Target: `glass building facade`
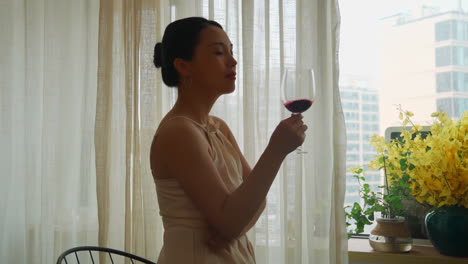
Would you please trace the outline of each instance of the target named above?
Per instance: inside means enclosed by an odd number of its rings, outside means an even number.
[[[366,170],[366,178],[372,189],[377,191],[377,186],[381,185],[382,178],[379,172],[368,170],[366,166],[369,164],[370,160],[374,159],[376,155],[375,149],[370,144],[370,140],[373,135],[378,134],[380,130],[379,103],[379,95],[377,90],[371,89],[365,86],[356,84],[351,84],[347,85],[340,85],[340,92],[343,109],[345,116],[347,135],[347,148],[346,163],[347,169],[363,166]],[[355,202],[359,202],[359,198],[358,193],[359,189],[359,185],[351,172],[347,172],[347,189],[346,193],[345,204],[349,205]]]

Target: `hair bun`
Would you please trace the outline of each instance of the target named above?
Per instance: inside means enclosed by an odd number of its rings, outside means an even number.
[[[154,52],[153,62],[156,68],[160,68],[162,65],[162,43],[159,42],[155,45]]]

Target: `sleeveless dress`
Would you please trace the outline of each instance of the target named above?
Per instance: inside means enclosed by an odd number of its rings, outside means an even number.
[[[159,179],[154,176],[159,206],[164,228],[164,241],[157,264],[194,264],[255,263],[253,247],[245,234],[232,241],[228,248],[215,252],[205,244],[208,237],[208,223],[200,211],[196,207],[180,186],[177,180],[173,178]],[[180,117],[191,121],[205,133],[207,137],[212,150],[211,156],[216,167],[229,191],[234,191],[242,182],[242,164],[238,153],[219,129],[218,125],[210,118],[207,125],[203,125],[185,116],[176,116],[160,124],[155,136],[156,137],[161,127],[166,123],[171,121],[176,122]]]

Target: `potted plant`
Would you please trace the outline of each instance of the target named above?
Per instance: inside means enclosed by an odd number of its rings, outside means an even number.
[[[426,215],[425,222],[429,237],[436,248],[443,254],[454,256],[468,256],[468,202],[468,111],[464,112],[460,120],[452,120],[444,111],[431,114],[435,119],[429,134],[425,138],[421,134],[421,126],[414,124],[411,118],[413,113],[403,110],[400,105],[398,109],[404,126],[409,125],[411,129],[402,133],[402,139],[386,142],[383,137],[373,136],[372,143],[378,153],[376,160],[372,161],[370,168],[384,168],[390,185],[397,183],[409,188],[409,194],[420,203],[430,206],[432,210]]]
[[[412,241],[410,233],[401,214],[403,211],[403,206],[402,199],[410,192],[409,187],[403,180],[399,181],[387,182],[382,186],[377,186],[381,191],[373,191],[370,186],[366,181],[364,169],[360,167],[351,169],[353,176],[359,183],[359,196],[362,200],[362,205],[356,201],[352,206],[345,207],[346,223],[348,230],[348,238],[355,234],[359,234],[363,232],[366,225],[371,225],[375,220],[377,223],[369,237],[369,243],[376,251],[391,252],[406,252],[411,250],[412,246]],[[376,213],[380,213],[380,218],[375,216]],[[350,228],[354,222],[355,228]]]

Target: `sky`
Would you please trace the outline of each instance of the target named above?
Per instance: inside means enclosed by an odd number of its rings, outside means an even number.
[[[340,52],[340,69],[341,75],[348,75],[371,76],[376,75],[378,58],[377,49],[377,42],[379,21],[383,18],[404,11],[410,11],[420,10],[421,5],[432,6],[437,6],[444,10],[451,9],[458,6],[458,0],[339,0],[339,4],[341,17]],[[461,0],[463,9],[468,12],[468,0]]]

